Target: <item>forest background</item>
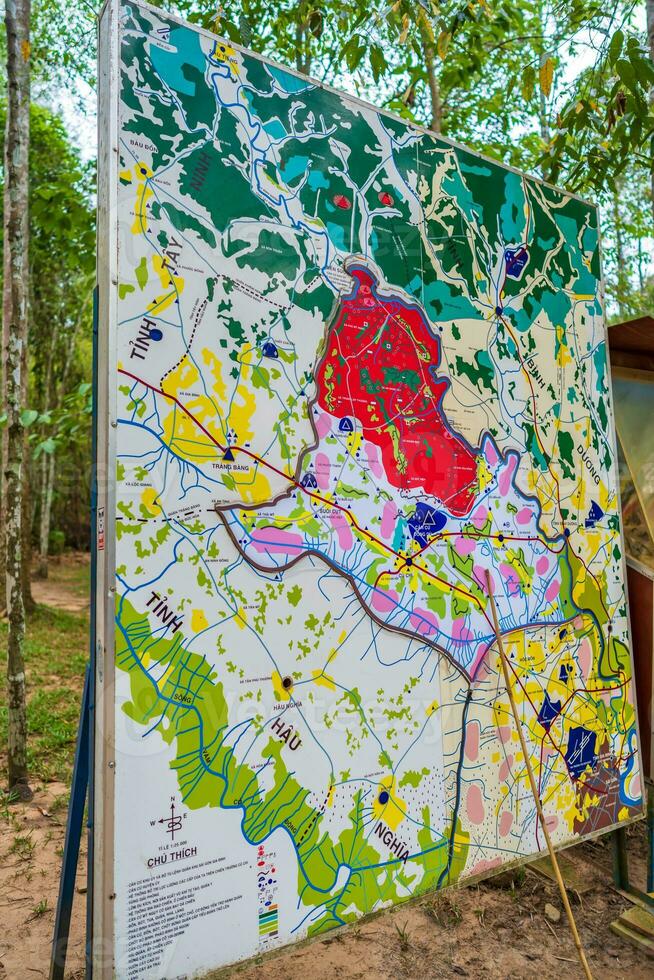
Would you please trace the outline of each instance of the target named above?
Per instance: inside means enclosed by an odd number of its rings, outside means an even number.
[[[654,0],[616,0],[611,4],[589,0],[304,0],[244,0],[219,4],[194,0],[154,3],[243,45],[498,159],[600,203],[608,318],[612,322],[654,311]],[[95,279],[95,136],[96,28],[100,5],[90,0],[6,0],[0,7],[7,28],[0,39],[0,56],[6,69],[0,81],[0,130],[3,135],[3,330],[1,439],[3,480],[0,498],[0,574],[0,607],[6,605],[9,678],[7,707],[0,706],[0,743],[4,744],[9,726],[9,784],[27,782],[25,681],[16,681],[23,659],[26,609],[29,637],[33,576],[47,577],[49,559],[68,549],[89,550],[89,532],[93,284]]]

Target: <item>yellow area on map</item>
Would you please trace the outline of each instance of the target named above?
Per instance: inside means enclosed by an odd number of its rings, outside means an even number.
[[[439,709],[439,702],[435,699],[431,704],[427,706],[426,711],[426,715],[430,716]]]
[[[573,362],[570,354],[568,346],[565,339],[565,331],[563,326],[556,326],[556,336],[559,346],[556,360],[559,366],[563,367]]]
[[[221,62],[227,64],[234,76],[238,76],[239,72],[239,66],[236,54],[235,49],[223,41],[216,41],[209,58],[217,62]]]
[[[200,373],[187,354],[162,382],[162,388],[167,394],[174,395],[184,406],[185,411],[174,405],[163,421],[165,439],[176,453],[191,461],[205,462],[211,459],[222,462],[226,442],[224,421],[226,390],[218,362],[206,348],[202,353],[205,364],[212,363],[215,395],[195,394],[194,387],[200,388]],[[225,463],[223,470],[244,503],[255,503],[267,500],[271,497],[271,488],[264,469],[251,457],[239,452],[238,446],[250,441],[255,433],[251,424],[256,408],[256,398],[248,384],[250,376],[250,366],[247,362],[242,365],[241,381],[231,402],[229,414],[229,425],[236,432],[238,444],[233,450],[234,468]],[[249,347],[245,354],[252,353]],[[246,469],[238,469],[244,465]]]
[[[149,198],[153,196],[153,192],[147,179],[153,176],[153,170],[141,161],[135,169],[135,173],[137,178],[137,184],[136,199],[134,207],[134,220],[131,228],[132,234],[136,235],[141,234],[145,231],[147,221],[146,204]]]
[[[356,455],[357,450],[359,450],[363,441],[362,433],[357,432],[348,438],[347,443],[347,447],[349,452],[352,456]]]
[[[479,492],[481,494],[492,481],[493,476],[482,453],[477,457],[477,477]]]
[[[161,506],[158,501],[158,495],[155,489],[150,487],[143,490],[141,497],[142,504],[145,508],[152,516],[156,516],[161,513]]]
[[[372,804],[373,813],[376,819],[381,819],[394,832],[406,815],[406,804],[394,790],[395,776],[389,775],[380,780],[378,792]],[[382,803],[379,798],[382,793],[388,796],[387,801]]]
[[[531,577],[518,552],[510,548],[505,546],[504,560],[516,573],[524,592],[529,592],[531,589]]]
[[[150,303],[147,308],[149,313],[159,316],[172,305],[184,289],[184,278],[175,274],[167,264],[165,257],[152,255],[152,266],[155,273],[159,278],[163,293]]]
[[[277,700],[290,700],[291,696],[291,691],[285,689],[282,683],[282,678],[278,671],[274,671],[271,676],[271,680],[273,685],[274,693]]]
[[[164,440],[177,455],[193,462],[202,463],[218,458],[219,450],[188,414],[175,404],[170,404],[169,413],[162,418]],[[193,364],[185,357],[176,369],[167,376],[162,383],[162,390],[168,394],[178,397],[179,393],[189,389],[199,381],[199,373]],[[185,399],[180,397],[180,401],[185,405],[190,413],[195,416],[194,408],[204,399]],[[211,432],[211,427],[207,424],[206,428]]]
[[[200,632],[208,627],[208,622],[205,614],[203,610],[198,608],[194,608],[191,617],[191,628],[196,633]]]
[[[227,398],[227,389],[222,374],[222,365],[220,360],[216,354],[209,348],[203,348],[201,351],[202,360],[209,368],[214,381],[213,389],[220,403],[224,403]]]
[[[157,681],[158,686],[162,688],[165,683],[170,679],[170,677],[176,668],[176,663],[174,659],[171,663],[169,663],[161,677]]]
[[[330,690],[336,690],[336,686],[334,681],[331,677],[320,670],[313,670],[312,673],[313,680],[317,685],[326,687]]]

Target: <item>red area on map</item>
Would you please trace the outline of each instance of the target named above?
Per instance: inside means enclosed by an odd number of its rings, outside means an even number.
[[[395,296],[378,294],[377,280],[364,265],[348,268],[355,281],[354,291],[343,300],[327,337],[327,350],[317,374],[319,404],[332,415],[357,419],[365,438],[380,447],[385,473],[394,486],[407,490],[422,488],[427,493],[441,500],[454,515],[463,516],[472,506],[477,486],[477,456],[474,450],[449,427],[442,408],[442,401],[449,384],[448,378],[436,378],[440,359],[440,341],[431,331],[421,309]]]

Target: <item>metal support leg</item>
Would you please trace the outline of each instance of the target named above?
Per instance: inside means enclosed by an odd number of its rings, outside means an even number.
[[[626,848],[626,832],[625,828],[617,828],[613,834],[613,874],[614,882],[617,888],[623,891],[629,891],[630,889],[627,846]]]
[[[646,790],[648,794],[647,821],[648,853],[647,858],[648,862],[647,867],[647,891],[650,896],[654,893],[654,785],[649,785]]]
[[[73,776],[68,814],[59,894],[54,929],[49,976],[51,980],[63,980],[70,928],[70,923],[83,822],[89,775],[89,741],[90,735],[89,716],[90,669],[87,665],[85,677],[79,727],[75,754]]]
[[[654,909],[654,787],[648,786],[646,790],[648,798],[647,815],[647,839],[648,843],[647,864],[647,885],[646,892],[630,883],[627,843],[627,835],[626,828],[618,828],[612,833],[613,849],[613,876],[616,889],[629,896],[638,904],[650,910]]]

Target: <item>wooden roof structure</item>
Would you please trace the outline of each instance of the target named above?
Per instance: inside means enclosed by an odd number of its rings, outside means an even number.
[[[611,364],[615,366],[654,372],[654,316],[644,315],[639,317],[613,325],[608,330],[608,338]]]

